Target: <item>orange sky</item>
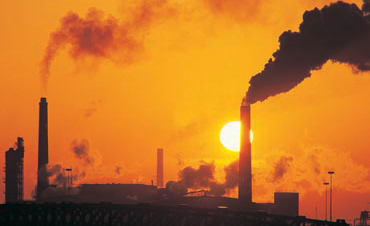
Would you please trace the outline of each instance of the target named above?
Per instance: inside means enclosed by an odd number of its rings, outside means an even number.
[[[49,81],[46,94],[49,104],[49,162],[53,164],[59,163],[79,171],[86,170],[88,176],[80,183],[118,183],[137,182],[149,184],[155,177],[155,159],[157,146],[165,149],[165,180],[177,179],[178,170],[187,165],[195,166],[202,160],[215,162],[221,179],[224,166],[237,159],[238,155],[223,148],[219,141],[219,131],[226,122],[238,120],[241,99],[247,90],[250,77],[262,70],[264,65],[278,46],[278,37],[285,29],[297,30],[304,11],[323,6],[331,1],[318,0],[301,2],[292,0],[272,1],[250,1],[234,0],[223,3],[219,0],[173,0],[168,2],[164,1],[165,11],[159,10],[151,22],[131,31],[131,35],[140,43],[140,49],[133,53],[133,62],[123,62],[121,49],[112,51],[112,57],[71,57],[69,44],[59,51],[51,64]],[[315,207],[318,207],[318,217],[324,219],[324,187],[321,182],[328,180],[327,170],[334,170],[334,208],[333,217],[353,220],[370,200],[370,163],[369,159],[370,109],[370,76],[366,73],[354,75],[350,67],[329,62],[319,71],[315,71],[311,77],[288,93],[279,95],[252,106],[252,125],[254,132],[253,154],[254,182],[254,201],[260,202],[273,201],[273,191],[297,191],[301,193],[300,214],[315,218]],[[84,18],[90,7],[94,7],[117,19],[120,24],[133,18],[139,1],[100,0],[76,1],[71,0],[41,1],[1,0],[0,28],[3,32],[0,41],[0,94],[1,149],[0,162],[4,166],[4,152],[13,145],[18,135],[25,138],[25,197],[29,199],[36,181],[38,122],[38,99],[43,95],[40,68],[49,39],[49,35],[60,27],[60,21],[70,10]],[[83,166],[71,151],[71,142],[87,138],[96,162],[91,166]],[[290,159],[286,174],[278,180],[272,179],[272,171],[281,157]],[[120,175],[114,173],[117,166],[123,167]],[[0,193],[4,192],[4,186],[0,186]],[[363,1],[355,1],[359,6]]]

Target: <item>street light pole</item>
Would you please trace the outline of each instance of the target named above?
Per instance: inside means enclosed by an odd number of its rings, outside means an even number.
[[[325,203],[325,219],[327,222],[327,185],[329,185],[329,182],[325,182],[322,184],[324,184],[326,188]]]
[[[334,171],[329,171],[328,173],[330,176],[330,221],[332,221],[332,176],[334,173]]]

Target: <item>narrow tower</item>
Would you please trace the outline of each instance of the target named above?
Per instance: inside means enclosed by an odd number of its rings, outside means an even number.
[[[240,143],[239,166],[239,200],[248,203],[252,203],[252,183],[251,160],[251,143],[250,132],[251,128],[250,115],[250,106],[248,102],[247,104],[246,98],[244,98],[241,105],[240,110],[240,120],[241,124],[240,133]]]
[[[38,157],[38,170],[37,193],[37,199],[40,199],[42,193],[49,185],[47,173],[48,155],[48,120],[47,105],[47,101],[45,97],[44,97],[40,99],[39,108],[39,134]]]
[[[5,159],[6,163],[5,170],[5,199],[6,203],[13,202],[18,202],[23,201],[24,197],[23,178],[24,149],[23,138],[18,137],[17,144],[17,149],[11,148],[5,153]]]
[[[158,148],[157,151],[157,187],[162,188],[163,186],[164,181],[163,170],[163,150],[162,148]]]

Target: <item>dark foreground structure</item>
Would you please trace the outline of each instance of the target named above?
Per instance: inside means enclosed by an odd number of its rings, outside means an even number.
[[[5,163],[6,161],[5,168],[5,203],[14,202],[18,202],[23,201],[24,189],[24,150],[25,152],[24,145],[24,141],[22,137],[18,137],[17,142],[17,149],[11,148],[5,153]]]
[[[4,225],[21,226],[25,225],[30,226],[58,225],[62,226],[67,225],[102,225],[117,226],[121,225],[140,226],[235,226],[337,226],[348,226],[344,221],[331,222],[308,219],[304,217],[292,217],[269,214],[261,212],[249,212],[231,211],[226,208],[211,209],[193,208],[186,206],[169,207],[163,206],[157,206],[146,204],[124,205],[107,203],[93,204],[79,204],[67,203],[57,204],[53,203],[39,204],[34,203],[26,204],[18,204],[6,204],[0,205],[0,225]]]
[[[47,101],[45,97],[40,98],[39,109],[39,124],[38,157],[38,169],[37,190],[37,194],[36,198],[39,199],[43,196],[42,195],[43,191],[47,189],[49,186],[48,178],[47,173],[48,155],[48,105]]]

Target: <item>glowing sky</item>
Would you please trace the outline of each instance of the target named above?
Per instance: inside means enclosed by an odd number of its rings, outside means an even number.
[[[0,40],[0,135],[0,164],[4,165],[4,153],[21,136],[25,141],[25,197],[29,200],[36,181],[38,122],[38,103],[41,95],[46,95],[49,103],[49,162],[73,168],[74,172],[86,172],[80,183],[149,183],[155,177],[155,164],[156,148],[164,147],[165,180],[176,179],[178,170],[188,165],[196,166],[200,161],[215,162],[220,179],[224,167],[238,158],[238,154],[225,149],[219,141],[219,132],[225,123],[238,120],[240,101],[247,90],[250,77],[261,71],[264,65],[278,47],[278,37],[285,29],[297,30],[304,11],[322,7],[332,1],[252,0],[201,0],[148,1],[142,5],[140,1],[100,0],[75,1],[71,0],[44,1],[1,0],[0,26],[2,33]],[[351,67],[330,62],[290,92],[252,105],[253,153],[253,201],[262,202],[273,201],[273,191],[300,191],[300,214],[313,218],[317,206],[319,219],[324,219],[325,187],[321,184],[328,179],[327,170],[334,170],[334,190],[333,217],[351,220],[359,215],[370,200],[370,163],[369,158],[370,138],[370,76],[366,73],[353,74]],[[121,39],[105,54],[74,53],[70,41],[61,47],[51,62],[47,90],[43,89],[40,71],[50,35],[61,27],[61,20],[71,11],[83,19],[92,7],[103,12],[102,18],[113,18],[119,25],[129,21],[128,37],[137,43],[137,48],[124,49]],[[88,141],[93,164],[82,164],[72,151],[72,144],[82,140]],[[150,18],[137,16],[138,6],[151,7],[150,3],[160,4]],[[0,186],[0,193],[4,192],[4,186]],[[360,6],[362,1],[353,1]]]

